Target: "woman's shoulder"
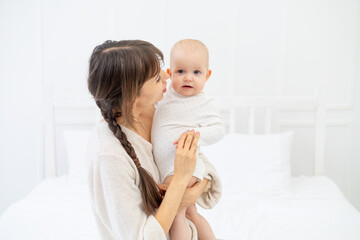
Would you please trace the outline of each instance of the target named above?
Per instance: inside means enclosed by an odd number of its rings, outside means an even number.
[[[92,132],[91,137],[95,142],[95,146],[96,150],[98,156],[116,156],[120,158],[125,154],[127,155],[126,151],[110,129],[109,128],[107,122],[101,122],[97,124],[93,128]]]
[[[121,170],[122,174],[127,174],[137,182],[138,176],[135,165],[133,161],[128,154],[120,142],[109,128],[107,122],[100,122],[93,128],[90,141],[94,144],[91,145],[93,149],[88,149],[88,155],[92,155],[89,158],[89,164],[94,168],[98,168],[100,167],[104,170],[110,172]]]
[[[101,122],[94,127],[91,139],[94,143],[93,146],[96,151],[95,155],[99,162],[102,159],[118,159],[119,164],[129,163],[133,168],[135,165],[133,161],[120,142],[115,136],[108,126],[107,122]],[[149,160],[152,159],[152,144],[144,139],[136,133],[126,127],[122,126],[122,130],[126,135],[127,139],[131,144],[135,151],[137,156],[141,159],[143,164],[147,165],[148,162],[152,162]],[[93,149],[89,151],[94,151]]]

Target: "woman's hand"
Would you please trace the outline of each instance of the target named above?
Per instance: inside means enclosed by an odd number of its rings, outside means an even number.
[[[194,184],[192,187],[186,189],[182,199],[176,215],[178,215],[181,211],[182,209],[187,208],[196,203],[201,194],[203,193],[206,186],[208,182],[208,179],[204,178],[203,179],[203,180]],[[166,184],[160,184],[158,185],[161,190],[165,192],[168,187],[168,185]]]
[[[177,142],[177,149],[175,154],[174,171],[174,178],[179,179],[188,183],[194,172],[196,165],[196,157],[197,143],[201,134],[192,130],[191,131],[183,133]]]

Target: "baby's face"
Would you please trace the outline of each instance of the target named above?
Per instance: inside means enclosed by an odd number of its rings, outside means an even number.
[[[206,55],[201,51],[184,51],[178,50],[172,54],[171,65],[170,71],[168,71],[171,79],[174,90],[178,93],[184,96],[193,96],[201,92],[204,87],[206,82],[210,76],[211,72],[208,68],[208,65]]]

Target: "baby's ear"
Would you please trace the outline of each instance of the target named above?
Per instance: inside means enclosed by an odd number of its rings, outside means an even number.
[[[207,75],[206,76],[206,80],[208,80],[212,72],[209,68]]]
[[[171,70],[168,68],[166,71],[169,76],[171,77]]]

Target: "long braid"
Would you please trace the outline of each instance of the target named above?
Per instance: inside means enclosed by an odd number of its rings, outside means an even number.
[[[108,124],[109,129],[113,132],[115,136],[120,142],[128,154],[134,162],[139,172],[140,180],[140,187],[142,195],[142,199],[144,203],[144,210],[147,215],[151,214],[160,206],[163,196],[163,192],[160,191],[155,181],[151,175],[142,167],[138,158],[132,145],[128,140],[126,134],[122,130],[121,126],[116,122],[116,117],[121,116],[121,113],[114,114],[111,106],[108,102],[97,100],[96,103],[100,109],[102,115],[104,119]]]
[[[133,147],[128,140],[126,135],[116,121],[117,117],[121,116],[128,125],[132,126],[134,122],[132,114],[132,105],[138,96],[142,87],[146,81],[159,75],[163,58],[162,52],[149,42],[138,40],[132,40],[114,41],[108,40],[94,48],[89,64],[88,87],[89,91],[93,97],[101,111],[102,116],[107,123],[109,128],[120,142],[128,154],[134,162],[139,172],[140,180],[140,186],[144,207],[145,214],[151,214],[159,207],[162,200],[162,196],[156,183],[150,174],[142,167]]]

